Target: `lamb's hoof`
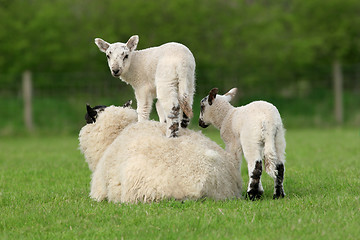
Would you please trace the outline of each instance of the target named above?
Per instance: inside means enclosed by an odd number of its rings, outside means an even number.
[[[274,199],[284,198],[285,196],[284,190],[282,189],[277,189],[273,196],[273,200]]]
[[[167,135],[169,138],[173,138],[178,137],[179,133],[179,123],[177,122],[173,122],[170,127],[169,127],[167,131]]]
[[[179,131],[173,132],[175,131],[168,133],[166,136],[169,138],[177,138],[179,135]]]
[[[254,201],[261,198],[263,194],[263,191],[258,189],[251,189],[251,190],[247,192],[247,198],[251,200],[252,201]]]
[[[187,128],[189,124],[189,120],[186,121],[182,120],[181,123],[181,127],[183,128]]]

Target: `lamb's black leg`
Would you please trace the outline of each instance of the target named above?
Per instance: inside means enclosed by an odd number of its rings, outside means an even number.
[[[277,164],[276,167],[277,172],[276,174],[275,185],[273,199],[284,198],[285,195],[283,185],[284,178],[284,174],[285,170],[284,165],[282,162],[281,164]]]
[[[259,160],[255,162],[255,167],[252,172],[250,178],[250,180],[247,193],[247,197],[251,200],[255,200],[261,198],[261,197],[263,193],[263,189],[261,183],[262,166],[262,162],[263,161]]]
[[[186,114],[184,113],[183,112],[183,117],[181,123],[181,127],[183,128],[187,128],[188,124],[189,124],[190,120]]]
[[[168,117],[170,121],[169,126],[170,136],[168,137],[178,137],[179,127],[179,116],[180,106],[178,105],[179,106],[174,106],[171,111],[170,115]]]

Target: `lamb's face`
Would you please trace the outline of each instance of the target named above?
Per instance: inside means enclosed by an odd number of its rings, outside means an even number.
[[[218,114],[219,109],[222,107],[225,102],[230,102],[236,94],[237,90],[236,88],[231,89],[231,90],[224,95],[218,95],[218,90],[217,88],[213,88],[209,93],[209,95],[203,98],[200,103],[201,109],[200,108],[199,126],[203,128],[205,128],[212,124],[213,124],[214,118],[214,114]]]
[[[216,88],[215,88],[210,91],[209,95],[203,98],[200,103],[201,109],[200,108],[199,126],[203,128],[204,128],[208,127],[211,123],[211,117],[212,107],[214,102],[216,98],[216,94],[218,93],[218,89]]]
[[[120,77],[120,75],[124,72],[126,72],[129,67],[131,51],[126,47],[126,45],[122,43],[115,43],[110,45],[106,52],[107,62],[108,60],[108,65],[112,75],[115,77]]]
[[[108,65],[112,75],[115,77],[120,77],[122,73],[126,72],[130,66],[132,54],[136,48],[138,43],[138,36],[135,35],[130,38],[126,44],[120,42],[111,44],[99,38],[95,38],[95,42],[99,49],[106,54]]]
[[[209,107],[210,107],[208,103],[208,95],[201,100],[200,105],[201,109],[200,110],[199,122],[199,126],[203,128],[207,128],[211,123],[208,120],[208,116]]]

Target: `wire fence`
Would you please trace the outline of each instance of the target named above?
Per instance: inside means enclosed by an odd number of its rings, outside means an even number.
[[[81,96],[112,97],[117,96],[131,89],[132,88],[120,80],[113,77],[107,70],[103,72],[62,72],[58,73],[48,72],[31,72],[32,76],[34,97],[70,97]],[[248,95],[255,94],[259,91],[263,93],[268,89],[267,93],[274,95],[280,94],[284,89],[295,88],[313,88],[332,89],[332,76],[331,67],[324,69],[322,64],[321,68],[314,66],[314,72],[311,76],[300,76],[290,81],[286,79],[278,79],[278,81],[268,81],[258,82],[245,86],[240,73],[236,77],[219,73],[215,73],[210,69],[202,68],[198,70],[196,74],[197,82],[197,93],[204,94],[214,87],[224,87],[225,89],[233,87],[239,87],[244,89]],[[21,97],[21,93],[22,73],[12,74],[0,73],[0,97]],[[343,74],[344,78],[343,87],[345,90],[360,93],[360,63],[356,64],[351,64],[343,65]]]
[[[113,78],[109,73],[102,72],[92,73],[77,72],[61,73],[45,73],[31,72],[33,85],[34,97],[58,97],[90,95],[97,96],[111,96],[118,95],[122,89],[126,88],[126,84],[123,83],[118,79]],[[0,77],[0,96],[7,97],[12,97],[21,96],[22,80],[22,74],[2,74]]]
[[[107,72],[63,72],[59,73],[47,72],[31,72],[31,104],[26,103],[22,85],[23,73],[15,74],[8,74],[0,73],[0,115],[0,135],[11,135],[21,129],[31,128],[40,129],[47,129],[50,133],[54,130],[76,132],[83,123],[83,116],[86,102],[92,105],[121,105],[130,99],[135,100],[134,92],[131,86],[113,77]],[[241,79],[234,79],[233,82],[216,75],[208,76],[210,81],[204,81],[206,70],[202,69],[197,73],[197,88],[194,101],[194,107],[196,111],[198,101],[213,87],[219,87],[225,90],[234,87],[240,87],[238,100],[243,101],[238,103],[243,104],[249,101],[261,99],[273,101],[285,115],[289,126],[331,126],[335,121],[331,120],[333,116],[333,95],[331,69],[327,72],[319,73],[313,83],[306,78],[301,78],[297,81],[291,82],[286,86],[278,87],[271,86],[270,91],[275,98],[267,98],[264,93],[268,86],[261,83],[245,90],[241,88]],[[352,125],[358,125],[360,121],[360,72],[360,64],[343,65],[343,88],[347,94],[344,98],[344,120]],[[33,109],[27,110],[25,106],[29,106]],[[134,101],[133,107],[136,107],[136,101]],[[25,114],[32,113],[30,117]]]

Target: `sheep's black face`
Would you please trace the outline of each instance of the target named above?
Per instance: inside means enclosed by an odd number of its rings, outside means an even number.
[[[87,104],[87,112],[85,116],[85,119],[88,124],[95,123],[96,121],[97,116],[98,118],[98,113],[102,111],[107,107],[103,105],[97,106],[96,105],[93,109],[90,105]]]

